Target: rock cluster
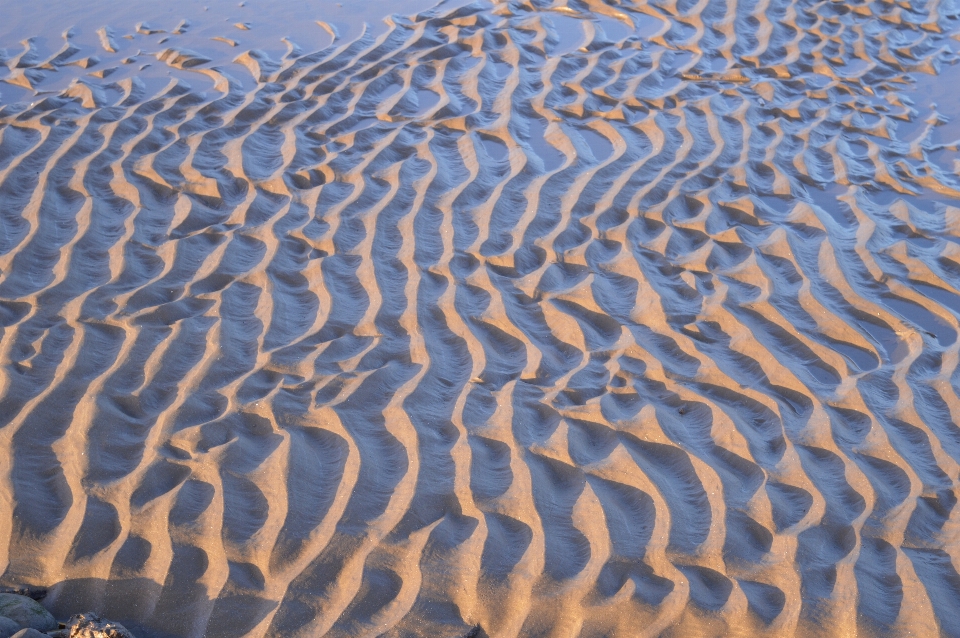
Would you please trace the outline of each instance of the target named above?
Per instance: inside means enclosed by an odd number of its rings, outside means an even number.
[[[55,632],[49,635],[59,638],[134,638],[133,634],[121,624],[103,619],[92,611],[72,616],[64,629],[60,630],[59,634]]]
[[[59,626],[56,620],[42,605],[32,598],[18,594],[10,593],[1,593],[0,598],[0,616],[16,624],[16,628],[10,633],[6,633],[6,629],[0,633],[0,637],[13,636],[22,629],[32,629],[42,632],[48,632],[58,630]],[[4,622],[3,627],[12,627],[14,626]]]
[[[34,598],[38,597],[35,592],[17,590],[17,593],[0,593],[0,638],[134,638],[133,634],[121,624],[103,619],[98,615],[92,612],[74,615],[65,623],[60,623],[38,602]]]

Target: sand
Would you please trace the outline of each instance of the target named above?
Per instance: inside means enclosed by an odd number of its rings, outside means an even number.
[[[960,636],[960,370],[960,64],[960,5],[953,1],[883,2],[692,0],[429,3],[116,3],[60,8],[3,0],[0,83],[0,584],[49,586],[44,604],[60,617],[92,609],[144,636]]]

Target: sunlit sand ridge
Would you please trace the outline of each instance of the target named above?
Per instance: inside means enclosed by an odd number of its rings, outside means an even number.
[[[26,96],[0,108],[0,557],[5,582],[53,586],[45,603],[59,615],[95,608],[143,636],[488,636],[960,635],[958,319],[960,311],[960,200],[956,126],[906,96],[916,79],[956,69],[957,2],[694,1],[481,3],[389,20],[387,29],[347,38],[331,28],[321,51],[291,44],[285,57],[239,48],[222,61],[185,50],[172,35],[152,53],[155,67],[177,71],[170,81],[68,67],[69,37],[56,58],[8,47],[6,80]]]

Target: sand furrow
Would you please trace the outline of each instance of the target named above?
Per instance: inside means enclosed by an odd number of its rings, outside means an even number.
[[[147,636],[406,636],[957,635],[960,448],[960,277],[956,110],[929,83],[956,83],[958,13],[952,3],[816,2],[804,0],[486,1],[452,3],[352,31],[323,18],[308,39],[257,40],[259,14],[227,30],[193,21],[169,30],[141,21],[130,34],[114,25],[0,48],[0,468],[0,559],[6,583],[52,586],[48,604],[61,615],[89,605]]]

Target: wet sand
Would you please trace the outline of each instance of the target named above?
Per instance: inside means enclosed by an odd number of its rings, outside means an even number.
[[[960,636],[960,370],[960,8],[955,2],[621,1],[418,3],[389,5],[191,4],[146,7],[133,3],[44,15],[40,4],[19,7],[0,35],[0,584],[50,586],[45,604],[59,616],[93,609],[144,636]]]

